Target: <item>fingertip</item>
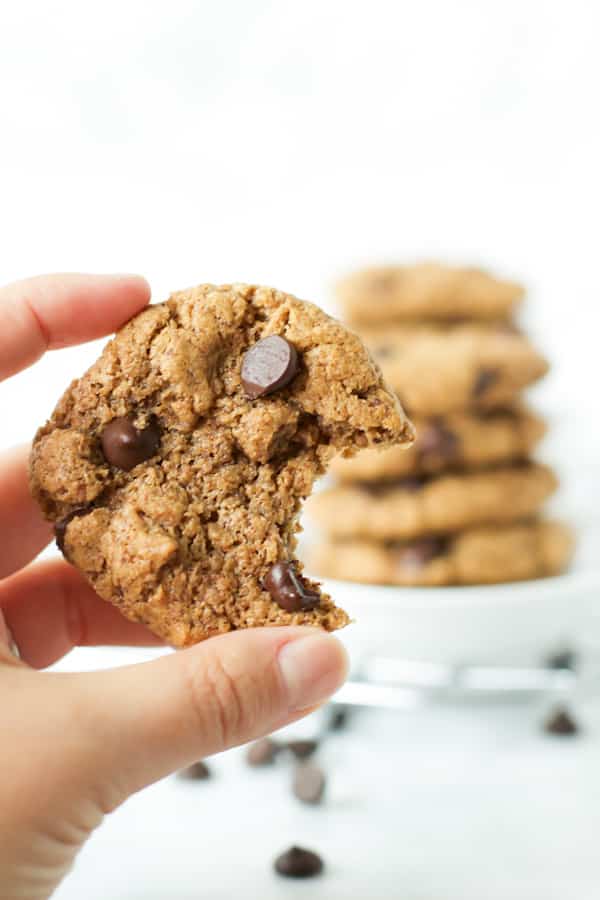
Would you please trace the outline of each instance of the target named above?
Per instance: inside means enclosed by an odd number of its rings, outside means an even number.
[[[315,633],[312,629],[306,634],[297,636],[283,645],[278,653],[278,664],[287,695],[290,712],[295,712],[318,706],[331,696],[346,680],[349,667],[348,654],[343,644],[334,636],[321,631]]]

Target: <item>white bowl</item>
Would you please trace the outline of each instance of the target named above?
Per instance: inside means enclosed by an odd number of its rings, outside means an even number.
[[[600,643],[600,569],[595,550],[600,544],[600,531],[588,529],[570,571],[564,575],[531,581],[487,586],[428,588],[408,588],[367,585],[328,579],[323,580],[324,588],[355,621],[339,634],[354,657],[370,653],[436,662],[490,664],[511,663],[528,665],[538,663],[547,653],[564,644]]]

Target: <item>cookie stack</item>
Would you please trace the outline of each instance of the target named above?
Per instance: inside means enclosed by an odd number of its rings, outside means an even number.
[[[310,511],[327,535],[315,551],[311,565],[318,574],[363,582],[405,585],[478,584],[535,578],[558,573],[567,565],[572,551],[572,536],[567,526],[538,517],[542,506],[558,485],[552,469],[531,460],[531,454],[545,432],[544,422],[521,403],[520,392],[545,374],[549,365],[517,328],[512,318],[524,292],[518,284],[498,279],[480,270],[423,264],[414,266],[367,269],[341,282],[337,292],[348,322],[362,335],[416,426],[417,438],[411,449],[365,450],[352,459],[338,459],[331,468],[339,483],[311,499]]]

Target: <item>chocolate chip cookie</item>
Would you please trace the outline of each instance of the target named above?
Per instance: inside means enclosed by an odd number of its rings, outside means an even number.
[[[312,497],[307,507],[312,518],[333,537],[363,537],[373,539],[408,539],[426,534],[452,532],[483,524],[501,524],[515,521],[535,514],[557,487],[557,480],[551,469],[543,465],[530,463],[480,472],[442,475],[430,478],[409,478],[381,485],[372,483],[341,485],[324,491]]]
[[[368,268],[351,275],[337,285],[337,295],[347,320],[353,324],[370,324],[385,322],[418,320],[449,321],[466,318],[486,321],[510,318],[524,294],[523,287],[513,282],[499,279],[480,269],[452,267],[435,263],[424,263],[410,266],[384,266]]]
[[[411,442],[413,430],[360,340],[313,305],[269,288],[242,285],[202,286],[173,294],[166,303],[152,306],[125,325],[86,374],[71,384],[50,418],[35,436],[31,460],[31,489],[47,518],[55,523],[57,540],[67,560],[80,569],[101,597],[114,603],[130,620],[143,622],[172,645],[183,646],[232,629],[272,624],[312,624],[331,630],[347,624],[347,616],[305,576],[294,554],[300,504],[336,452],[351,453],[362,447]]]
[[[411,475],[429,474],[456,468],[476,469],[523,459],[529,456],[545,433],[545,425],[542,419],[523,408],[516,408],[484,414],[457,413],[426,419],[415,418],[416,439],[414,445],[408,449],[394,446],[384,450],[368,449],[349,459],[338,457],[332,462],[331,471],[342,481],[387,481]]]
[[[547,362],[522,335],[497,330],[465,325],[442,332],[433,328],[428,332],[422,329],[416,334],[401,328],[369,329],[361,333],[380,365],[387,381],[397,392],[406,409],[414,416],[434,416],[462,410],[486,410],[505,407],[514,403],[519,392],[543,376],[548,370]]]
[[[537,578],[558,574],[567,567],[573,552],[573,537],[569,528],[561,523],[549,521],[533,521],[511,525],[470,529],[462,532],[404,542],[379,542],[365,538],[347,540],[331,538],[314,547],[310,561],[311,570],[319,576],[375,584],[431,586],[496,583]]]

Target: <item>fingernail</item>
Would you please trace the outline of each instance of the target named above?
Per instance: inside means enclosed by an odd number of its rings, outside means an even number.
[[[299,638],[286,644],[279,653],[278,661],[282,677],[287,689],[290,711],[298,711],[321,703],[339,688],[347,676],[348,660],[344,647],[338,640],[324,633]]]

